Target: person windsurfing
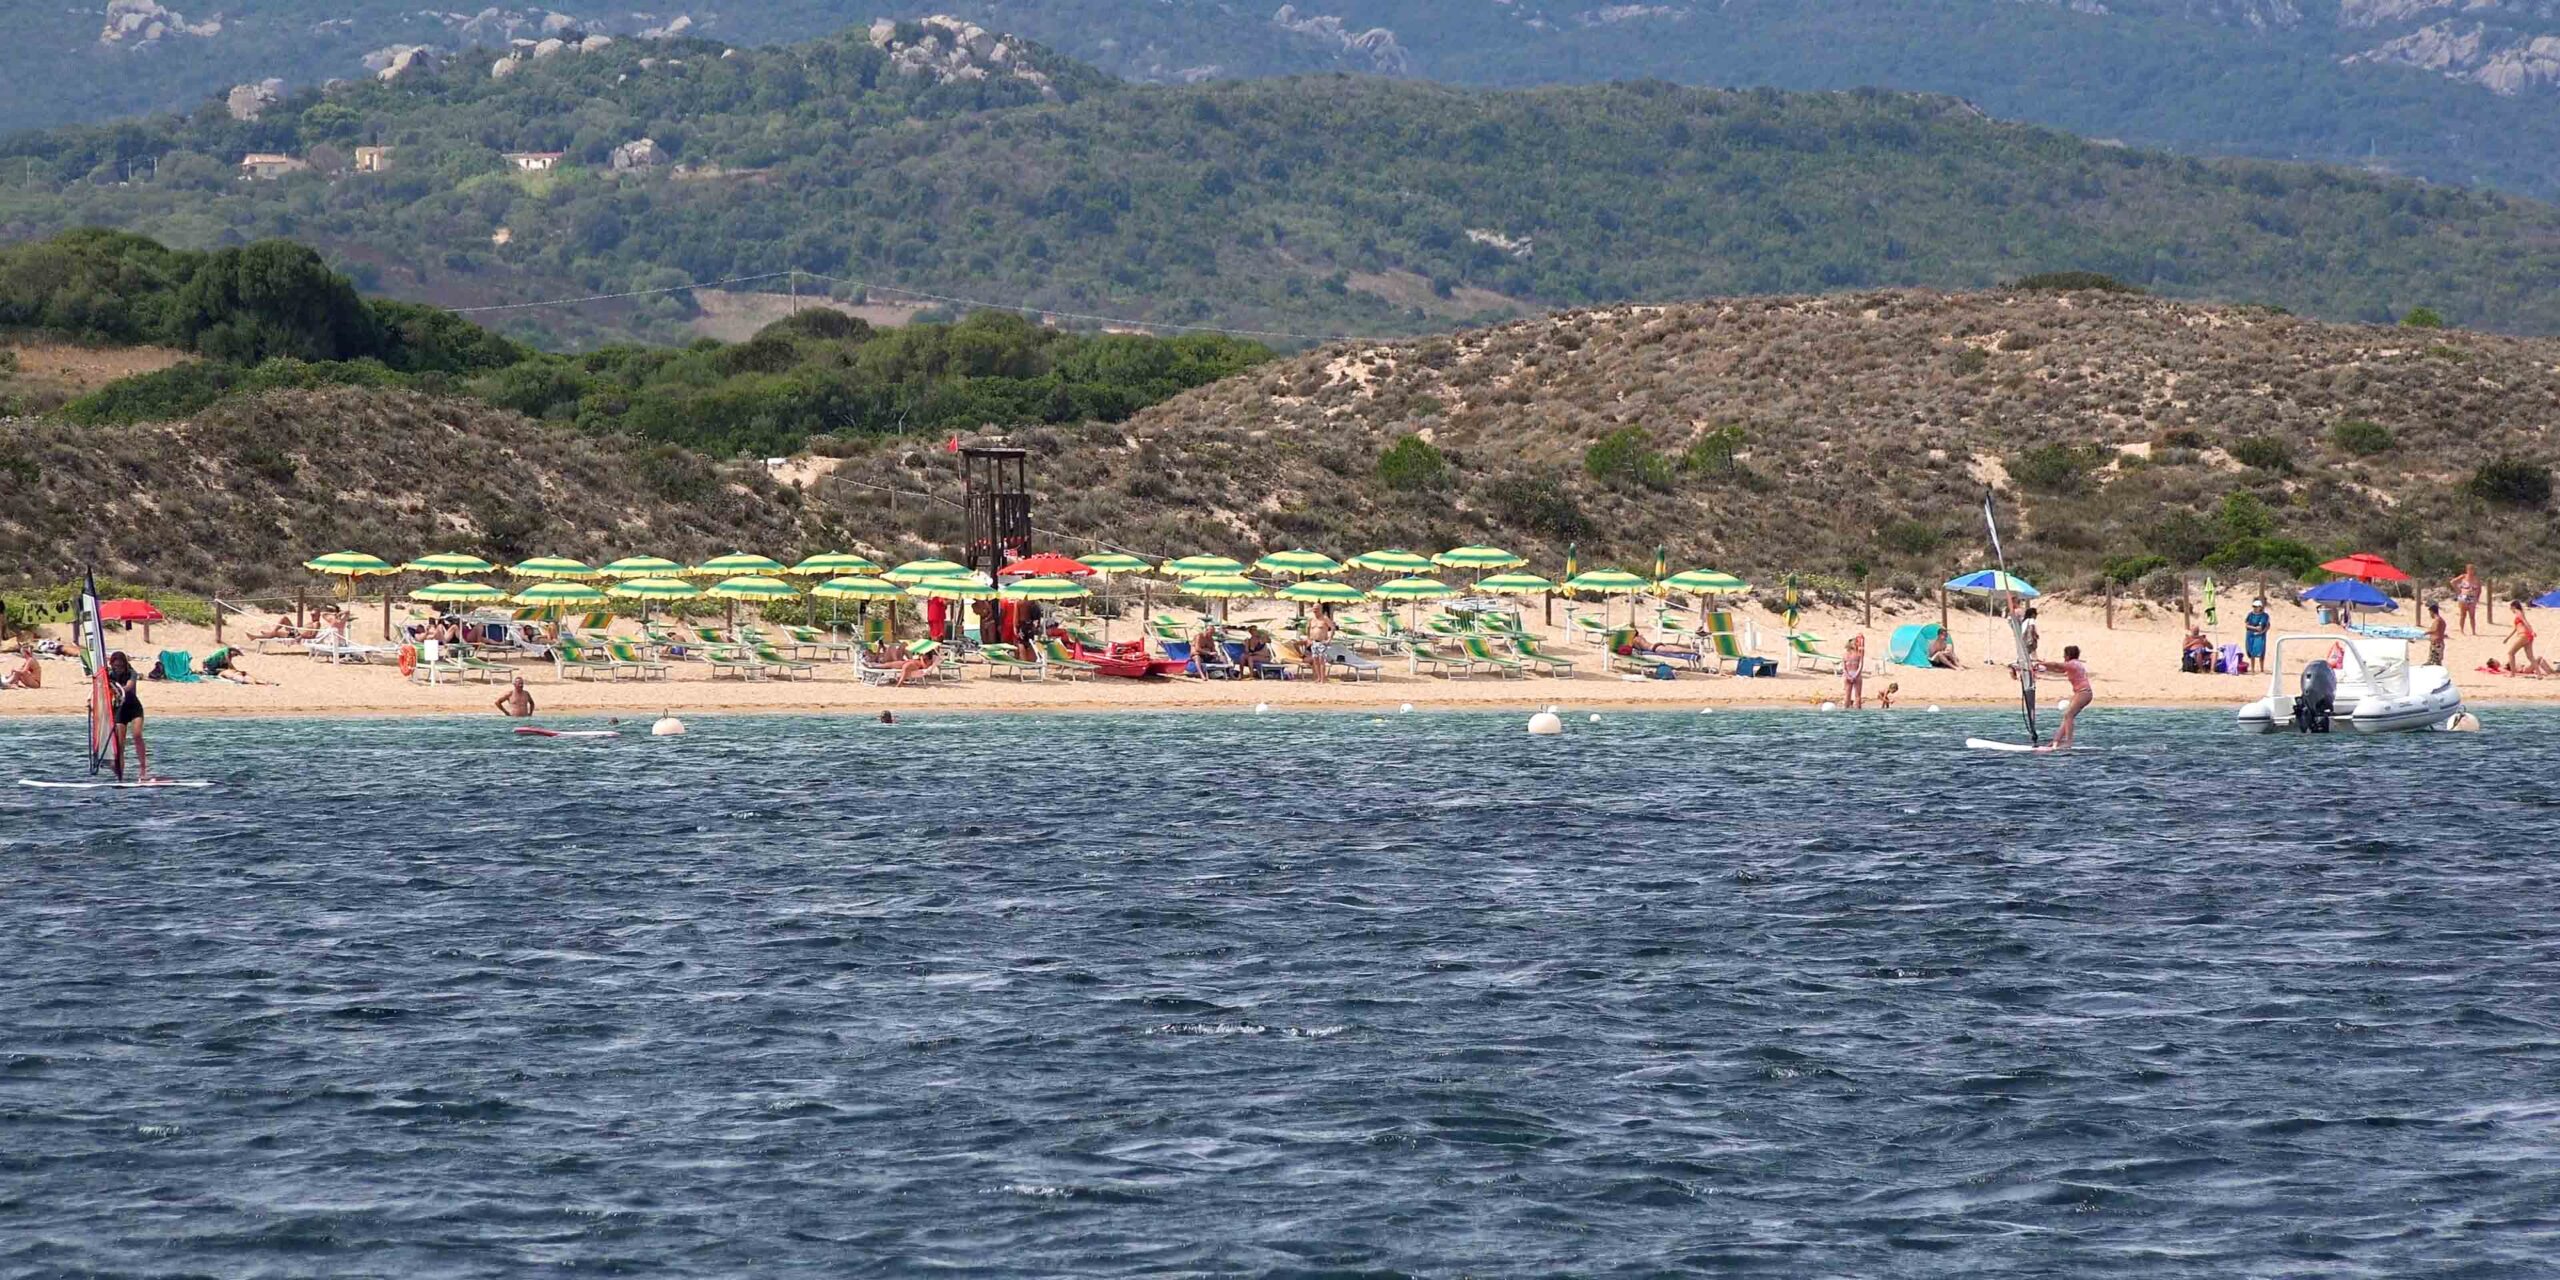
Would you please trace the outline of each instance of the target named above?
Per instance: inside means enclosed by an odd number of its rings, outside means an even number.
[[[112,769],[118,781],[124,781],[126,743],[130,740],[136,754],[137,773],[134,781],[151,782],[144,731],[144,710],[139,694],[140,675],[124,653],[117,651],[108,656],[105,673],[106,692],[112,715]]]
[[[2005,566],[2005,556],[1999,540],[1994,509],[1993,493],[1987,488],[1982,509],[1998,572],[1998,581],[2003,594],[2009,598],[2004,608],[2013,637],[2014,657],[2010,665],[2019,682],[2025,722],[2031,745],[2042,746],[2036,719],[2036,676],[2042,664],[2035,657],[2035,640],[2025,612],[2017,607],[2018,601]]]
[[[2037,662],[2032,665],[2054,674],[2063,675],[2069,680],[2073,692],[2054,740],[2040,749],[2049,751],[2068,750],[2073,744],[2078,716],[2093,703],[2093,691],[2089,673],[2080,656],[2081,652],[2077,645],[2066,645],[2062,662]]]

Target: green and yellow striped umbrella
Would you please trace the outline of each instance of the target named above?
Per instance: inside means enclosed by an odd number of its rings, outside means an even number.
[[[1533,595],[1557,590],[1557,584],[1547,579],[1533,574],[1519,573],[1506,573],[1483,579],[1474,584],[1474,590],[1497,595]]]
[[[1736,593],[1750,590],[1749,584],[1733,575],[1716,570],[1703,568],[1685,571],[1665,579],[1663,585],[1672,589],[1703,595]]]
[[[318,573],[347,578],[351,581],[356,577],[385,575],[399,572],[398,568],[372,555],[351,551],[341,551],[320,556],[305,562],[303,567]]]
[[[1526,561],[1504,549],[1478,545],[1449,549],[1430,558],[1435,564],[1447,568],[1473,570],[1503,570],[1525,565]]]
[[[409,561],[400,566],[403,571],[432,572],[451,576],[480,574],[493,572],[496,566],[477,557],[459,553],[437,553]]]
[[[657,602],[685,600],[696,598],[702,594],[702,589],[689,582],[673,578],[637,578],[621,582],[607,589],[607,594],[615,597]]]
[[[883,575],[888,581],[904,585],[911,585],[926,579],[965,575],[970,571],[965,566],[942,559],[921,559],[907,562],[889,570]]]
[[[811,595],[825,598],[865,600],[903,596],[904,592],[898,585],[873,577],[849,576],[820,583],[811,588]]]
[[[532,557],[511,567],[507,572],[513,577],[555,580],[585,579],[597,576],[596,571],[581,561],[564,557]]]
[[[850,553],[823,553],[807,557],[790,567],[789,573],[796,576],[828,577],[876,575],[882,572],[881,566],[865,557]]]
[[[1031,578],[1008,584],[998,591],[999,598],[1010,600],[1054,601],[1082,599],[1090,596],[1091,592],[1081,584],[1069,579],[1053,578]]]
[[[1254,562],[1254,568],[1273,574],[1291,577],[1314,577],[1331,575],[1342,572],[1345,566],[1327,556],[1302,549],[1295,549],[1265,555]]]
[[[1347,564],[1348,568],[1401,576],[1428,575],[1436,566],[1429,557],[1399,549],[1381,549],[1353,557]]]
[[[1324,579],[1310,579],[1291,584],[1277,593],[1280,599],[1299,603],[1356,604],[1367,600],[1366,594],[1357,588],[1340,582]]]
[[[740,576],[777,576],[787,572],[786,566],[770,558],[749,553],[732,553],[714,558],[694,567],[691,573],[701,576],[719,575],[734,578]]]
[[[969,600],[995,598],[999,589],[964,571],[953,573],[926,577],[911,584],[906,588],[906,594],[921,599],[935,598]]]
[[[605,597],[596,588],[581,583],[551,580],[537,583],[512,597],[514,602],[523,605],[559,608],[571,605],[594,604],[602,601]]]
[[[1645,578],[1636,574],[1614,569],[1595,569],[1578,575],[1561,584],[1564,591],[1607,596],[1642,593],[1651,589],[1653,584]]]
[[[410,599],[439,603],[481,602],[504,599],[505,591],[482,583],[455,580],[448,580],[427,585],[408,593]]]
[[[1181,593],[1215,599],[1251,598],[1267,595],[1266,588],[1241,574],[1229,572],[1225,573],[1203,573],[1186,577],[1178,589]]]
[[[600,576],[618,579],[651,579],[675,577],[687,572],[686,566],[665,558],[652,556],[634,556],[616,560],[596,570]]]
[[[1215,555],[1193,555],[1166,562],[1159,569],[1165,575],[1185,579],[1210,575],[1233,576],[1242,574],[1246,566],[1231,558]]]
[[[1373,599],[1407,601],[1416,601],[1446,598],[1455,594],[1455,589],[1435,579],[1424,577],[1408,577],[1390,581],[1370,589],[1367,594]]]
[[[1101,553],[1077,557],[1079,560],[1098,574],[1107,575],[1126,573],[1145,573],[1153,570],[1154,565],[1144,558],[1124,553]]]
[[[767,602],[796,598],[800,593],[788,584],[771,577],[750,574],[727,578],[707,589],[704,594],[717,599]]]

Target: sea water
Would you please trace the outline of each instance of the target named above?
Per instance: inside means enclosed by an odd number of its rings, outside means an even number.
[[[163,768],[221,781],[204,793],[0,793],[0,1271],[11,1275],[1062,1274],[2004,1276],[2532,1276],[2560,1259],[2560,881],[2552,856],[2560,714],[2496,710],[2482,735],[2241,737],[2219,713],[2100,711],[2080,752],[2058,759],[1963,751],[1964,737],[2014,734],[2006,716],[1910,713],[1569,716],[1563,737],[1529,738],[1520,715],[1110,717],[698,718],[682,739],[518,740],[501,721],[154,723]],[[66,722],[0,722],[0,748],[30,777],[76,768]]]

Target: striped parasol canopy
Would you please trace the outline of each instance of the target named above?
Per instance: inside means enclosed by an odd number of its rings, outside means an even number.
[[[620,582],[607,589],[607,594],[616,597],[660,602],[692,599],[702,595],[702,589],[689,582],[673,578],[637,578]]]
[[[1356,556],[1346,563],[1348,568],[1402,576],[1429,575],[1436,567],[1430,557],[1399,549],[1382,549]]]
[[[1506,573],[1483,579],[1474,584],[1473,590],[1498,595],[1532,595],[1558,590],[1555,583],[1538,575],[1522,573]]]
[[[1294,549],[1265,555],[1255,561],[1253,567],[1271,574],[1292,577],[1312,577],[1327,576],[1342,572],[1346,566],[1322,554],[1301,549]]]
[[[799,591],[773,577],[751,574],[729,577],[707,589],[704,594],[715,598],[728,600],[771,601],[797,598]]]
[[[398,568],[372,555],[351,551],[341,551],[320,556],[305,562],[303,567],[314,572],[352,579],[356,577],[385,575],[399,572]]]
[[[969,574],[966,566],[940,559],[923,559],[906,562],[889,570],[882,576],[891,582],[910,586],[925,579]]]
[[[1672,589],[1703,595],[1736,593],[1750,590],[1749,584],[1736,576],[1717,570],[1701,568],[1685,571],[1665,579],[1661,585]]]
[[[496,566],[478,557],[459,553],[438,553],[411,560],[399,566],[404,571],[440,573],[451,576],[480,574],[493,572]]]
[[[575,582],[552,580],[537,583],[512,597],[516,604],[558,607],[572,605],[597,603],[604,599],[603,594],[594,587]]]
[[[1997,594],[2006,594],[2025,599],[2036,599],[2040,593],[2029,583],[2003,571],[1995,570],[1981,570],[1949,580],[1945,585],[1948,589],[1961,593],[1987,596]]]
[[[1065,578],[1043,577],[1026,579],[1007,584],[998,591],[999,598],[1010,600],[1055,601],[1082,599],[1091,596],[1091,591],[1080,583]]]
[[[668,559],[652,556],[634,556],[616,560],[601,567],[597,572],[602,577],[621,579],[663,578],[681,575],[687,572],[686,566]]]
[[[1519,567],[1526,564],[1526,560],[1503,549],[1477,545],[1471,545],[1444,551],[1430,558],[1435,564],[1446,568],[1480,570],[1501,570]]]
[[[1098,574],[1107,575],[1126,573],[1144,573],[1152,571],[1154,566],[1150,561],[1138,556],[1122,553],[1110,552],[1077,557],[1081,563]]]
[[[1178,589],[1181,593],[1215,599],[1251,598],[1266,595],[1268,591],[1262,585],[1237,573],[1202,573],[1185,578]]]
[[[825,598],[862,600],[897,597],[904,595],[903,589],[895,584],[876,577],[848,576],[820,583],[811,588],[811,595]]]
[[[584,579],[597,576],[596,571],[581,561],[564,557],[541,556],[527,559],[509,568],[508,573],[513,577],[558,580]]]
[[[693,569],[694,574],[703,576],[722,575],[729,577],[748,576],[777,576],[787,572],[786,566],[768,557],[747,553],[732,552],[704,562]]]
[[[1415,601],[1446,598],[1456,594],[1456,589],[1436,579],[1425,577],[1408,577],[1390,581],[1370,589],[1367,594],[1373,599]]]
[[[439,603],[461,603],[499,600],[505,598],[505,592],[499,588],[476,582],[449,580],[426,585],[408,593],[410,599]]]
[[[973,574],[961,572],[925,577],[906,587],[906,594],[921,599],[935,598],[969,600],[994,598],[998,593],[996,588]]]
[[[1311,579],[1294,583],[1277,593],[1280,599],[1300,603],[1355,604],[1367,600],[1366,594],[1357,588],[1341,582],[1325,579]]]
[[[865,557],[850,553],[833,552],[812,555],[791,566],[788,573],[796,576],[831,577],[876,575],[882,572],[881,566]]]
[[[1215,555],[1193,555],[1169,561],[1160,567],[1160,571],[1169,576],[1185,579],[1209,575],[1232,576],[1242,574],[1246,567],[1240,562],[1227,557]]]
[[[1562,584],[1562,589],[1571,592],[1601,595],[1624,595],[1641,593],[1652,589],[1653,583],[1640,575],[1613,569],[1595,569],[1575,576]]]

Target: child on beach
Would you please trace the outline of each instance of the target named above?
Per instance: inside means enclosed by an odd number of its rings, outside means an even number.
[[[2039,662],[2034,665],[2041,671],[2066,676],[2073,693],[2054,739],[2042,749],[2053,751],[2067,750],[2073,745],[2078,715],[2094,702],[2089,672],[2081,660],[2081,651],[2077,645],[2067,645],[2062,662]]]
[[[1889,682],[1887,686],[1878,696],[1877,704],[1880,709],[1890,710],[1899,691],[1898,682]]]

